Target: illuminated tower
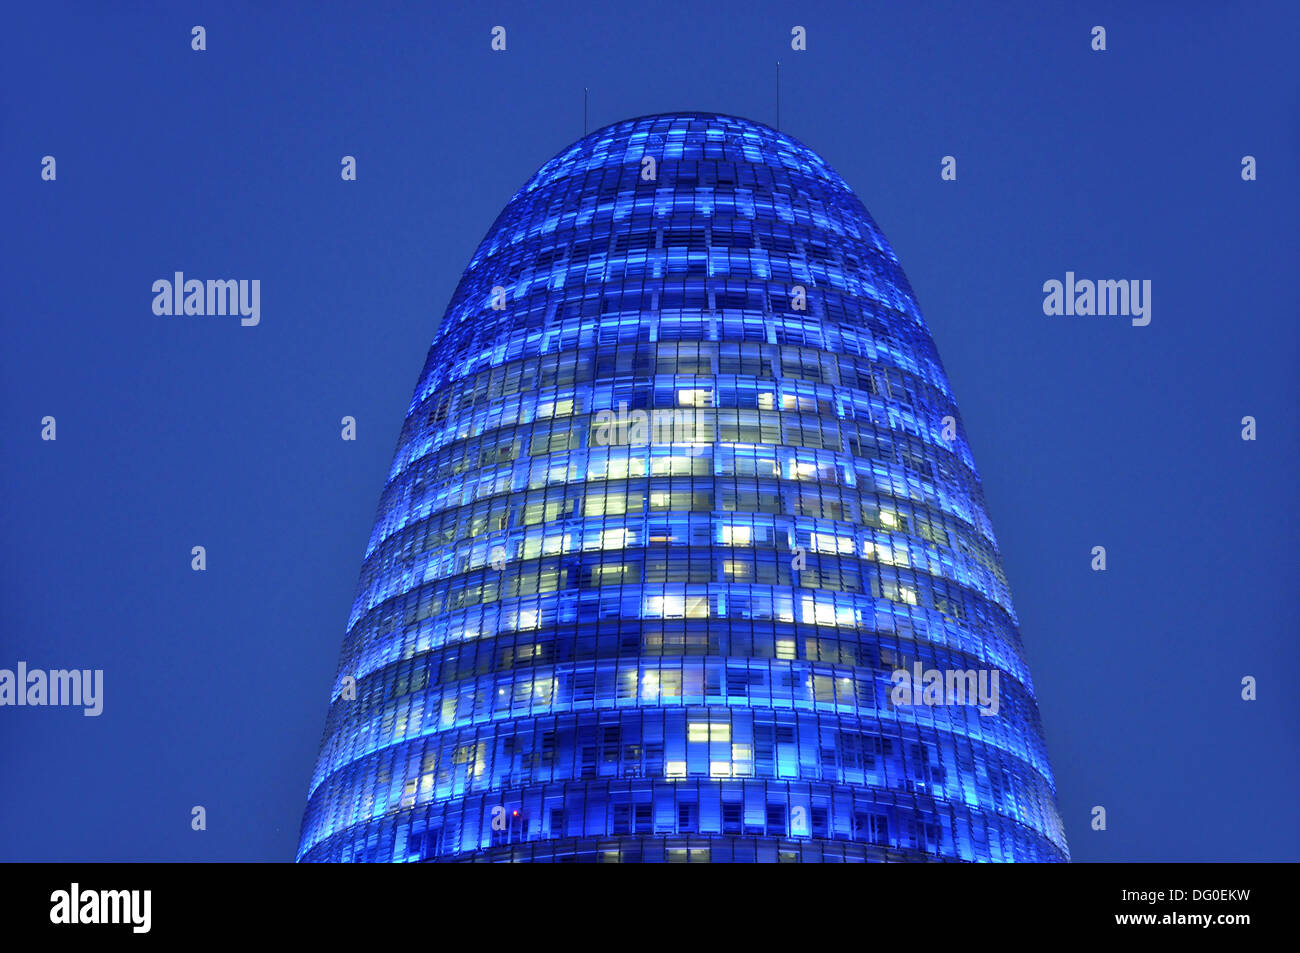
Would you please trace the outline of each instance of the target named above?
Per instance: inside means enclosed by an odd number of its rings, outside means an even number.
[[[1068,860],[1030,675],[978,476],[940,359],[892,249],[845,181],[808,147],[764,125],[729,116],[689,112],[626,120],[590,134],[546,163],[510,201],[475,252],[446,311],[411,402],[362,567],[303,825],[300,861],[729,861]],[[898,695],[896,673],[935,672],[943,687],[929,705]]]

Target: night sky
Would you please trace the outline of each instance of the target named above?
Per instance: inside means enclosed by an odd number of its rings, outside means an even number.
[[[4,210],[0,369],[0,667],[104,669],[104,714],[94,719],[68,708],[0,708],[0,860],[291,860],[361,560],[404,414],[441,313],[481,236],[532,171],[583,133],[583,87],[589,87],[589,128],[645,113],[701,109],[776,121],[776,60],[781,60],[781,127],[827,158],[857,192],[899,254],[947,368],[985,486],[1035,681],[1072,855],[1076,861],[1298,860],[1297,743],[1297,411],[1300,101],[1294,50],[1300,11],[1294,4],[998,4],[996,14],[957,4],[666,3],[408,5],[398,13],[353,6],[230,4],[8,4],[0,18],[0,179]],[[154,316],[152,283],[179,270],[189,277],[260,279],[262,318]],[[1082,278],[1151,280],[1152,321],[1043,314],[1044,281]],[[1107,808],[1108,831],[1089,830],[1092,806]],[[807,27],[808,51],[790,50],[792,26]],[[207,572],[190,570],[192,546],[207,547]],[[490,51],[490,30],[506,26],[507,52]],[[957,181],[940,180],[942,156],[957,157]],[[1257,157],[1258,181],[1241,180],[1242,156]],[[357,157],[357,181],[341,181],[342,156]],[[357,418],[358,440],[340,440],[342,416]],[[192,806],[207,808],[208,830],[191,831]],[[1090,570],[1095,545],[1107,547],[1108,571]],[[1258,701],[1240,699],[1245,675],[1258,678]],[[1244,415],[1258,419],[1258,440],[1240,439]],[[1107,51],[1089,48],[1096,24],[1107,27]],[[206,27],[207,51],[191,50],[193,25]],[[40,439],[45,415],[57,418],[57,441]],[[56,157],[57,180],[41,180],[44,155]]]

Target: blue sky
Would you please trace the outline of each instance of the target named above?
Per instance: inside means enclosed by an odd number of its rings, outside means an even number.
[[[1077,861],[1297,859],[1297,717],[1297,349],[1298,90],[1292,45],[1300,19],[1295,5],[1125,4],[898,4],[661,3],[648,6],[549,4],[335,6],[234,4],[10,5],[0,16],[0,177],[7,220],[0,381],[0,666],[104,668],[105,713],[97,719],[60,709],[0,709],[0,860],[290,860],[364,547],[407,404],[438,320],[475,246],[512,194],[540,164],[581,134],[584,85],[592,127],[639,114],[693,108],[775,120],[775,60],[782,60],[781,127],[824,155],[852,185],[896,248],[944,359],[980,469],[1033,669],[1072,853]],[[180,270],[191,276],[260,278],[262,320],[154,317],[151,284]],[[1152,281],[1152,322],[1044,315],[1042,283],[1066,275]],[[189,570],[191,546],[207,546],[208,572]],[[808,28],[808,52],[789,51],[793,25]],[[1259,679],[1259,701],[1239,700],[1242,676]],[[340,181],[341,156],[357,156],[358,181]],[[359,440],[339,440],[341,416],[357,417]],[[1092,806],[1107,807],[1108,831],[1088,830]],[[940,181],[941,156],[957,157],[958,181]],[[489,31],[507,27],[508,52],[491,53]],[[1244,154],[1258,157],[1258,182],[1240,179]],[[190,831],[194,804],[208,808],[208,831]],[[1093,545],[1108,550],[1107,572],[1089,570]],[[57,417],[58,441],[39,440],[44,415]],[[1258,441],[1239,439],[1245,414],[1258,418]],[[1107,51],[1089,49],[1093,25],[1107,27]],[[56,156],[57,181],[40,180],[43,155]],[[207,28],[207,51],[190,50],[193,25]]]

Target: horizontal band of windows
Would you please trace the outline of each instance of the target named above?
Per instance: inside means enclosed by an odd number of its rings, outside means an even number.
[[[1018,635],[1004,613],[974,622],[961,622],[936,610],[857,595],[820,593],[755,586],[679,586],[627,587],[589,593],[565,592],[511,599],[485,606],[475,606],[417,618],[376,618],[373,624],[349,632],[339,673],[359,678],[402,657],[411,657],[435,649],[513,634],[546,633],[559,627],[603,624],[620,631],[624,622],[641,621],[643,629],[658,622],[706,626],[715,619],[733,630],[753,625],[755,631],[779,624],[811,626],[826,632],[847,631],[890,632],[920,644],[930,643],[975,655],[997,669],[1026,677]]]
[[[672,779],[668,763],[692,757],[757,762],[766,777],[840,782],[874,763],[900,787],[915,789],[907,780],[960,781],[978,763],[992,791],[1051,789],[1050,775],[1041,743],[1021,746],[1020,735],[980,733],[968,721],[926,722],[897,718],[885,710],[858,714],[827,708],[785,709],[654,705],[642,708],[612,708],[601,713],[599,725],[591,721],[595,712],[527,713],[503,718],[492,714],[433,734],[427,732],[377,745],[366,740],[365,750],[337,748],[323,766],[309,800],[327,799],[329,789],[345,785],[349,775],[360,775],[376,785],[377,766],[391,763],[400,775],[430,776],[440,768],[481,762],[464,790],[488,790],[505,786],[595,776],[576,769],[584,763],[600,762],[634,764],[640,777]],[[545,758],[547,751],[567,753],[565,759]],[[520,759],[531,751],[543,757]],[[743,751],[730,750],[733,744],[744,745]],[[616,767],[607,773],[625,777]]]

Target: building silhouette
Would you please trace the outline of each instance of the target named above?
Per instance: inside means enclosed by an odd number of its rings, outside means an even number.
[[[586,136],[543,165],[507,205],[473,255],[441,323],[410,405],[362,567],[302,828],[299,861],[1060,861],[1069,859],[1036,702],[980,481],[935,347],[893,250],[843,179],[809,148],[761,123],[710,113],[679,113],[622,121]]]

